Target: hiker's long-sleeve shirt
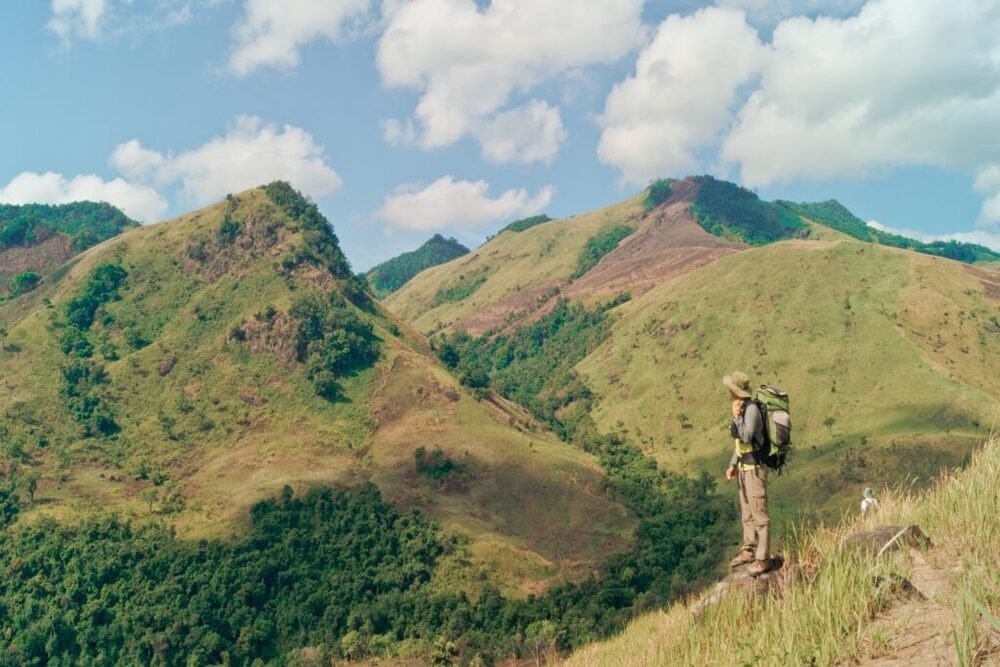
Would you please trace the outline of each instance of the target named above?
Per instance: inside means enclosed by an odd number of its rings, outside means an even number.
[[[752,401],[746,401],[742,416],[733,418],[732,423],[739,436],[734,439],[734,453],[731,459],[731,465],[737,465],[741,455],[754,452],[754,442],[763,443],[763,420],[758,406]]]

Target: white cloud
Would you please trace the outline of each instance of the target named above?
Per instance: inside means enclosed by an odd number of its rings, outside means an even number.
[[[1000,226],[1000,165],[994,164],[985,167],[980,170],[974,182],[974,189],[986,197],[977,220],[977,226],[982,227]]]
[[[976,171],[1000,156],[1000,61],[996,56],[997,37],[1000,33],[1000,13],[994,0],[955,0],[951,2],[912,2],[908,0],[872,0],[854,17],[842,20],[793,18],[782,22],[774,30],[769,57],[761,71],[761,82],[740,113],[738,123],[722,146],[722,157],[740,165],[744,184],[754,186],[792,180],[861,177],[903,165],[932,165]]]
[[[82,175],[71,178],[52,172],[43,173],[22,172],[5,186],[0,188],[0,203],[17,204],[37,203],[52,204],[61,204],[79,201],[105,201],[119,208],[129,216],[141,221],[150,222],[158,220],[167,208],[167,200],[151,187],[131,183],[120,178],[106,181],[95,175]]]
[[[626,182],[644,183],[653,178],[683,173],[696,167],[699,161],[695,151],[701,146],[718,141],[730,123],[739,88],[756,74],[765,56],[765,51],[755,30],[747,24],[743,12],[708,7],[688,17],[670,16],[660,25],[655,38],[639,55],[633,75],[616,85],[608,97],[601,122],[603,130],[598,150],[599,160],[617,168]]]
[[[301,47],[310,42],[322,38],[334,41],[341,37],[346,24],[364,19],[370,12],[372,0],[245,0],[244,15],[234,29],[234,46],[229,59],[229,70],[240,77],[262,67],[287,69],[299,63]]]
[[[47,28],[59,36],[64,46],[68,46],[75,40],[86,40],[93,41],[126,37],[132,40],[138,40],[152,33],[172,28],[187,23],[193,16],[192,3],[213,4],[215,0],[51,0],[51,16]]]
[[[114,149],[110,158],[111,165],[128,178],[142,180],[149,180],[156,172],[162,168],[166,160],[162,154],[154,150],[144,148],[136,138],[121,144]]]
[[[881,224],[876,221],[868,221],[868,225],[878,230],[911,238],[926,242],[951,240],[982,245],[1000,253],[1000,233],[979,230],[970,232],[961,232],[937,235],[920,232],[914,230],[893,228]]]
[[[543,187],[533,198],[523,189],[510,189],[493,199],[488,196],[489,185],[484,181],[456,181],[450,176],[445,176],[421,189],[417,186],[404,186],[388,197],[376,215],[394,227],[414,230],[427,231],[446,228],[472,228],[499,221],[532,215],[541,212],[552,200],[555,190],[551,186]]]
[[[489,160],[498,163],[521,163],[528,164],[536,162],[551,163],[557,154],[560,146],[567,136],[558,108],[552,107],[545,101],[534,100],[528,104],[497,114],[475,132],[481,143],[483,155]]]
[[[387,2],[384,7],[386,28],[378,44],[378,67],[385,85],[415,89],[421,96],[415,110],[416,142],[425,149],[448,146],[471,134],[478,137],[488,158],[521,161],[551,161],[552,147],[529,157],[519,140],[515,146],[498,146],[494,125],[516,122],[521,133],[533,125],[524,123],[533,105],[509,111],[516,116],[496,117],[509,103],[513,94],[526,92],[547,81],[573,73],[586,66],[616,61],[640,44],[644,31],[641,21],[642,0],[605,0],[600,3],[586,3],[575,0],[495,0],[481,9],[474,0],[412,0],[408,2]],[[549,108],[544,118],[536,115],[534,127],[549,144],[560,134],[552,130],[555,108]]]
[[[324,149],[309,133],[300,128],[288,125],[281,127],[253,116],[238,116],[225,136],[213,138],[199,147],[175,154],[165,154],[146,148],[135,138],[114,148],[110,162],[125,175],[161,186],[179,182],[183,198],[196,205],[206,204],[227,194],[254,187],[278,179],[289,181],[294,187],[313,197],[321,197],[339,190],[342,184],[340,177],[328,164]]]
[[[101,32],[101,22],[107,8],[106,0],[52,0],[51,7],[52,15],[47,27],[66,43],[70,42],[75,38],[93,40],[99,39]]]
[[[400,119],[389,119],[382,121],[383,137],[386,142],[393,146],[399,146],[412,144],[416,141],[417,133],[413,123],[412,119],[398,120]]]

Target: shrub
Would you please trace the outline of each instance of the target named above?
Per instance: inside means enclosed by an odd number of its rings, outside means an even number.
[[[607,254],[616,248],[621,241],[636,230],[626,225],[617,225],[603,231],[589,239],[578,257],[577,268],[570,277],[574,279],[579,278],[592,268]]]
[[[8,283],[8,290],[11,297],[17,297],[30,291],[35,289],[41,282],[41,277],[37,272],[31,271],[24,271],[13,276]]]
[[[644,208],[647,212],[657,207],[667,200],[672,195],[671,186],[671,179],[660,179],[651,183],[647,190],[646,197],[644,201]]]

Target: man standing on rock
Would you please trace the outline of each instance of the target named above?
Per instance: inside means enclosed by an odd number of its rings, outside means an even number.
[[[767,468],[756,460],[754,451],[765,444],[764,424],[760,409],[751,398],[749,377],[744,373],[738,371],[723,377],[723,383],[730,393],[732,417],[730,433],[734,439],[735,450],[725,475],[728,480],[738,479],[743,536],[740,552],[729,562],[733,568],[748,564],[747,573],[755,577],[767,572],[771,565],[769,535],[770,522],[767,505]]]

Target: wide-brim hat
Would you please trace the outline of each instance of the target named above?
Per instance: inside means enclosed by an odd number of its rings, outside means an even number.
[[[730,375],[726,375],[721,382],[736,396],[742,398],[750,398],[750,380],[748,375],[737,370]]]

